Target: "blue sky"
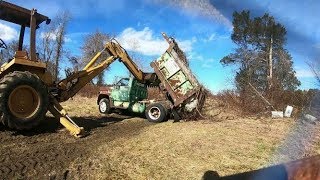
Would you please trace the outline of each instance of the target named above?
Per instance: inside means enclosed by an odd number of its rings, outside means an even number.
[[[255,0],[240,1],[236,0],[137,0],[85,0],[70,0],[66,1],[58,0],[45,1],[25,0],[10,0],[8,1],[29,8],[37,8],[39,12],[53,18],[59,12],[66,9],[71,12],[72,18],[67,30],[66,48],[76,55],[80,55],[80,48],[83,42],[83,37],[87,34],[99,30],[115,36],[126,49],[135,57],[141,59],[137,63],[146,71],[151,71],[150,62],[159,56],[167,47],[160,33],[165,32],[169,35],[175,37],[188,56],[192,70],[201,82],[213,92],[233,88],[233,77],[235,73],[236,67],[223,67],[219,62],[221,58],[232,52],[235,47],[230,38],[232,31],[232,11],[250,10],[254,16],[259,16],[267,12],[273,16],[287,28],[287,48],[293,57],[295,70],[302,84],[300,88],[305,89],[316,87],[316,82],[305,61],[319,61],[320,47],[320,11],[316,8],[320,7],[320,1],[307,0],[303,1],[283,0],[267,0],[263,1]],[[17,37],[18,28],[11,24],[0,21],[0,38],[6,34],[7,42]],[[106,75],[107,82],[113,82],[115,76],[122,76],[127,74],[125,67],[119,63],[114,63]]]

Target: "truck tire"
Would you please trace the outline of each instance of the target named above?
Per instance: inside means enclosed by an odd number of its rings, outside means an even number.
[[[110,108],[111,110],[110,106],[110,102],[109,99],[106,98],[102,98],[99,102],[99,109],[100,113],[105,114],[109,114],[110,112]]]
[[[165,121],[167,117],[167,111],[165,107],[162,104],[158,103],[154,103],[152,104],[151,104],[146,108],[145,115],[149,122],[153,122],[158,123]]]
[[[49,102],[49,98],[47,88],[39,78],[39,77],[29,72],[15,71],[3,77],[3,78],[0,82],[0,121],[6,126],[13,129],[22,130],[27,130],[32,128],[38,125],[45,117],[48,107]]]

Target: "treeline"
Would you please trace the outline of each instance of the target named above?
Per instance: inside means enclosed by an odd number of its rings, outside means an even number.
[[[293,68],[293,61],[289,51],[285,48],[286,42],[286,28],[281,24],[275,20],[275,18],[267,13],[260,17],[252,17],[249,10],[240,12],[234,12],[233,17],[233,31],[231,35],[231,39],[238,46],[233,52],[219,60],[224,66],[236,65],[238,68],[235,78],[236,92],[229,91],[221,93],[227,95],[223,98],[229,98],[229,100],[240,107],[244,112],[255,113],[268,111],[276,109],[281,110],[287,105],[293,105],[300,108],[306,106],[317,90],[311,90],[307,91],[297,90],[301,83],[296,76],[296,72]],[[320,71],[313,66],[310,66],[316,72]],[[319,74],[315,74],[319,79]]]
[[[212,97],[218,100],[223,103],[224,108],[229,109],[234,109],[241,113],[241,115],[255,115],[270,116],[270,111],[262,101],[258,98],[253,98],[245,99],[249,97],[238,94],[237,91],[231,90],[225,90]],[[309,90],[297,90],[293,91],[289,90],[282,91],[281,93],[277,94],[277,98],[272,102],[277,110],[283,111],[289,105],[294,107],[294,111],[293,115],[295,116],[301,114],[301,112],[307,112],[312,105],[312,101],[314,101],[316,96],[320,94],[320,89],[311,89]],[[249,103],[243,103],[244,101]]]

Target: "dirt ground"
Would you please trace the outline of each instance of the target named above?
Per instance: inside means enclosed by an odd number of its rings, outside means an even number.
[[[55,119],[50,116],[35,129],[28,132],[16,132],[0,126],[0,177],[4,179],[201,179],[205,172],[209,170],[217,171],[221,175],[225,175],[237,173],[264,167],[277,162],[273,161],[277,150],[284,143],[295,127],[295,119],[244,118],[230,117],[230,115],[223,116],[219,113],[206,120],[174,123],[170,120],[166,122],[157,124],[149,123],[145,119],[114,114],[106,116],[99,115],[94,99],[78,98],[63,104],[77,123],[85,128],[90,134],[86,137],[78,139],[71,136]],[[309,156],[320,153],[320,144],[315,136],[305,149],[304,156]]]

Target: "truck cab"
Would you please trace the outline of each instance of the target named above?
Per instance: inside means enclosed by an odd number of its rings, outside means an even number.
[[[126,109],[132,112],[139,113],[144,113],[146,106],[143,101],[147,99],[147,86],[139,82],[134,77],[126,78],[122,78],[116,83],[114,85],[103,87],[100,90],[97,102],[99,106],[99,111],[104,114],[110,113],[112,109]]]
[[[134,77],[132,76],[129,78],[122,78],[114,84],[103,87],[101,86],[97,102],[98,106],[99,104],[99,109],[100,113],[105,114],[109,114],[113,110],[120,109],[139,114],[144,114],[148,121],[158,123],[166,120],[169,114],[170,104],[166,101],[159,101],[155,102],[155,100],[148,100],[148,88],[146,84],[139,81]]]

